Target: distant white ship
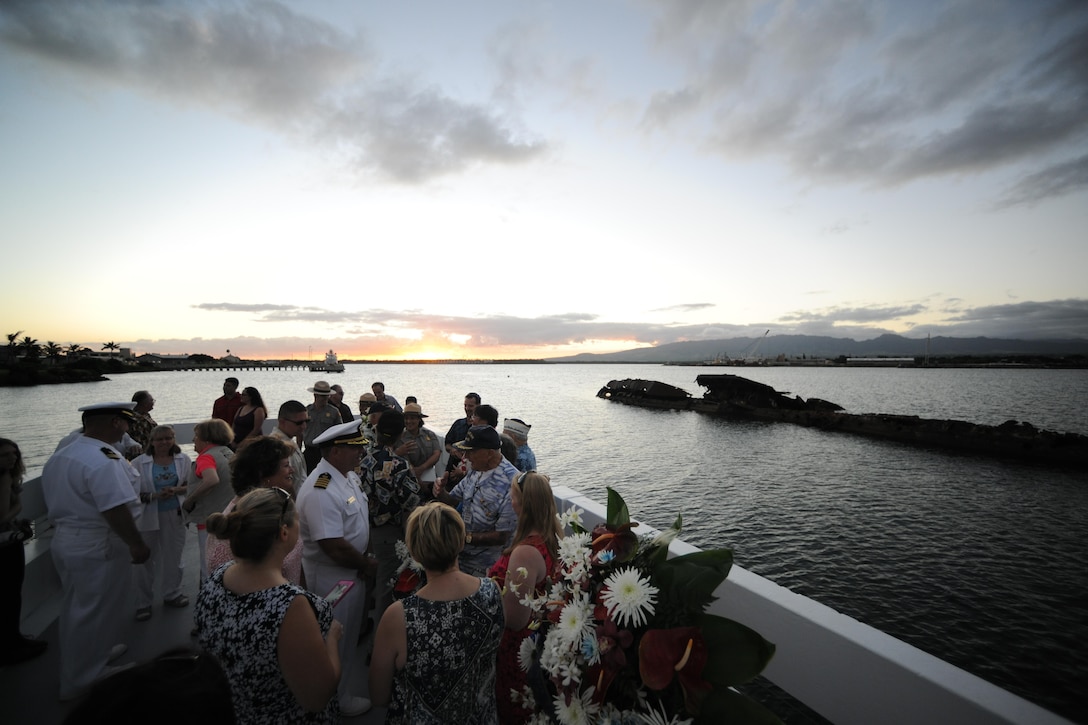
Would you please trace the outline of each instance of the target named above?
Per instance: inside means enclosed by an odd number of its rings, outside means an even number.
[[[337,356],[334,351],[330,349],[326,354],[324,363],[314,363],[309,366],[309,372],[344,372],[344,365],[338,362]]]

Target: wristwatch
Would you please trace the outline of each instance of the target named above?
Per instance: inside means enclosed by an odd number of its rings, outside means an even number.
[[[467,532],[466,535],[466,543],[471,544],[473,539],[472,532]]]

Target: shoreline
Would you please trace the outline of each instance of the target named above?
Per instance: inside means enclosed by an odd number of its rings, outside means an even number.
[[[927,360],[918,357],[913,362],[899,358],[883,360],[879,358],[853,359],[848,358],[783,360],[728,364],[699,361],[648,362],[644,361],[564,361],[542,359],[478,360],[353,360],[343,361],[344,366],[373,365],[635,365],[724,369],[771,368],[783,367],[853,369],[886,368],[919,369],[1021,369],[1025,370],[1056,369],[1080,370],[1088,369],[1088,357],[1032,356],[1022,360],[1012,359],[1008,356],[956,356]],[[161,366],[129,363],[116,358],[108,361],[79,361],[73,364],[30,365],[26,364],[0,364],[0,387],[30,387],[44,385],[107,381],[109,375],[156,372],[191,372],[196,371],[219,372],[262,371],[308,369],[316,363],[309,361],[287,360],[249,360],[227,363],[223,362]],[[321,374],[337,375],[341,371],[326,371]]]

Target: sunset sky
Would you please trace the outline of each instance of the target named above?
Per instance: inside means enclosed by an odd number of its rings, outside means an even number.
[[[2,330],[98,350],[107,340],[143,352],[314,358],[333,347],[342,358],[540,358],[691,340],[770,334],[815,334],[866,339],[885,334],[1088,339],[1088,4],[1081,0],[851,1],[601,0],[597,2],[383,2],[343,0],[296,2],[4,2],[0,4],[0,229],[3,251]]]

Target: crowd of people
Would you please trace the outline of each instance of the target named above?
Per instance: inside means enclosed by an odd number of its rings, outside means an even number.
[[[42,489],[56,532],[51,550],[64,589],[60,618],[61,700],[77,699],[133,666],[112,664],[128,649],[120,640],[126,611],[141,623],[153,617],[157,581],[164,607],[185,608],[182,555],[188,530],[195,530],[199,549],[200,587],[194,610],[193,637],[220,664],[238,722],[332,722],[368,711],[373,702],[388,706],[387,722],[523,722],[529,714],[517,707],[525,676],[516,660],[531,617],[515,591],[544,587],[555,566],[560,529],[548,477],[538,473],[528,437],[531,426],[519,417],[499,421],[498,411],[472,392],[464,396],[464,416],[451,425],[444,439],[424,425],[427,414],[413,395],[402,404],[377,381],[359,398],[359,418],[343,402],[344,388],[320,380],[308,389],[314,402],[283,401],[270,434],[263,434],[268,409],[259,391],[228,377],[208,419],[193,426],[194,460],[180,449],[171,426],[158,424],[149,416],[155,402],[149,391],[138,391],[130,401],[81,407],[83,426],[61,444],[42,470]],[[21,464],[7,461],[19,450],[12,441],[0,441],[0,525],[16,530]],[[400,600],[394,599],[393,584],[401,562],[400,543],[425,570],[425,585]],[[21,635],[6,606],[4,635],[17,662],[39,654],[46,644]],[[358,649],[373,629],[368,698],[362,696]],[[4,567],[16,570],[15,556],[4,556]]]

